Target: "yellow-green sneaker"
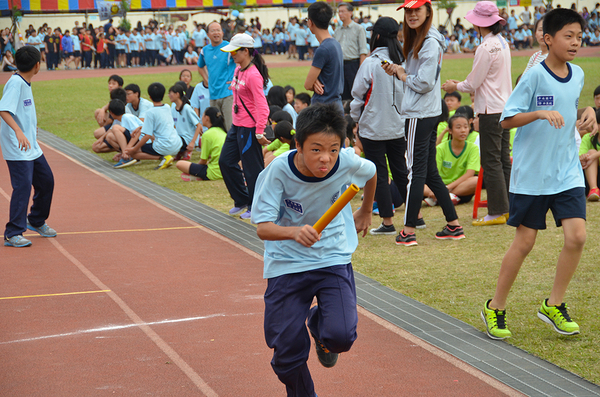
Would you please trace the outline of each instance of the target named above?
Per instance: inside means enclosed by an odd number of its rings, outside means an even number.
[[[481,313],[481,317],[486,326],[486,332],[488,336],[492,339],[497,340],[502,340],[508,338],[512,336],[511,332],[508,329],[506,323],[506,310],[502,310],[492,309],[489,308],[490,299],[485,303],[484,308]]]
[[[553,326],[556,332],[565,335],[572,335],[579,334],[580,332],[578,324],[572,321],[567,311],[567,307],[564,302],[558,306],[548,306],[547,303],[548,299],[545,299],[542,303],[537,315],[543,321]]]

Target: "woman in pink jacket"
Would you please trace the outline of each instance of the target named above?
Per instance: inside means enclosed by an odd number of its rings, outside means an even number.
[[[508,193],[511,169],[510,150],[510,131],[502,129],[499,122],[504,106],[512,91],[510,46],[500,34],[506,21],[500,17],[495,3],[488,1],[479,1],[473,10],[468,12],[465,18],[472,23],[483,39],[476,51],[472,71],[463,82],[449,80],[441,87],[449,93],[456,90],[475,94],[474,103],[474,111],[479,117],[481,164],[484,171],[483,178],[487,190],[488,208],[488,215],[473,222],[474,226],[496,225],[506,223],[509,208]]]
[[[232,125],[228,133],[219,158],[219,164],[225,184],[234,202],[234,207],[228,212],[232,215],[241,215],[241,219],[249,219],[251,215],[251,206],[254,194],[254,189],[258,175],[264,168],[264,160],[262,150],[262,145],[269,143],[263,134],[268,119],[269,109],[264,93],[264,89],[269,79],[268,70],[262,57],[254,48],[254,41],[251,36],[243,33],[234,36],[228,45],[224,46],[221,51],[230,53],[237,66],[231,84],[231,88],[233,92]],[[241,159],[243,173],[238,164]]]

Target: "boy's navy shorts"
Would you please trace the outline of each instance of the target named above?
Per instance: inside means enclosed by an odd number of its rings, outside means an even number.
[[[79,57],[81,56],[81,52],[79,51],[74,51],[73,53],[74,57]]]
[[[147,143],[143,145],[142,144],[141,151],[143,152],[150,155],[158,156],[162,156],[162,155],[155,151],[152,145],[152,143]]]
[[[124,54],[125,54],[125,50],[123,49],[117,49],[116,52],[117,55]]]
[[[123,133],[125,137],[127,142],[129,143],[131,139],[131,134],[129,130],[127,129],[126,128],[123,132]]]
[[[532,229],[541,230],[546,229],[546,215],[549,209],[552,211],[557,227],[562,226],[561,219],[576,218],[586,219],[586,200],[584,187],[577,187],[552,195],[544,195],[536,196],[510,193],[509,198],[509,211],[510,215],[507,223],[512,226],[517,227],[521,225]]]
[[[208,166],[205,164],[201,164],[194,163],[190,164],[189,174],[193,175],[200,178],[204,180],[209,180],[208,176],[207,175]]]

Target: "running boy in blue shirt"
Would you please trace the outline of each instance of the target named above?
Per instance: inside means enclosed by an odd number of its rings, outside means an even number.
[[[0,128],[0,144],[3,156],[7,163],[13,189],[10,203],[9,218],[4,234],[4,246],[23,247],[30,246],[31,242],[21,235],[28,229],[35,231],[44,237],[54,237],[58,234],[45,223],[49,216],[54,186],[53,174],[37,141],[37,122],[36,111],[31,88],[31,80],[39,72],[41,56],[39,50],[32,46],[24,46],[16,52],[15,59],[18,70],[6,83],[0,103],[0,116],[2,120]],[[34,189],[33,205],[28,216],[27,212],[32,185]]]
[[[525,259],[534,246],[538,230],[546,228],[546,212],[551,209],[557,225],[563,227],[564,245],[558,259],[554,283],[549,298],[543,300],[537,315],[543,321],[552,325],[557,332],[564,335],[572,335],[580,333],[578,324],[571,319],[563,300],[567,288],[580,260],[586,237],[585,221],[586,217],[586,202],[584,179],[573,132],[577,125],[579,130],[597,129],[593,109],[587,107],[579,123],[577,119],[577,107],[580,94],[584,84],[584,74],[581,68],[568,62],[574,59],[581,45],[582,32],[585,25],[583,18],[576,12],[569,9],[555,9],[545,15],[543,22],[544,41],[549,48],[548,58],[524,75],[508,100],[501,118],[502,128],[509,129],[518,127],[513,145],[513,167],[510,183],[510,216],[507,223],[517,228],[514,241],[503,259],[494,297],[486,302],[481,313],[489,337],[498,340],[512,336],[506,325],[506,301],[511,288]]]
[[[357,323],[356,296],[351,257],[358,244],[357,232],[366,233],[371,222],[371,210],[376,186],[375,165],[369,161],[357,156],[352,148],[342,149],[345,136],[345,120],[335,104],[319,105],[304,110],[298,117],[295,137],[297,149],[278,156],[258,177],[252,207],[252,222],[257,224],[257,234],[265,243],[264,278],[269,279],[265,297],[265,334],[267,345],[275,350],[271,364],[280,381],[285,384],[288,396],[315,396],[314,386],[307,364],[311,344],[309,334],[314,338],[318,357],[324,367],[334,367],[340,353],[348,351],[357,337],[356,330]],[[364,188],[364,200],[361,208],[352,214],[351,206],[347,205],[320,234],[312,226],[352,182]],[[315,296],[319,305],[310,307]]]

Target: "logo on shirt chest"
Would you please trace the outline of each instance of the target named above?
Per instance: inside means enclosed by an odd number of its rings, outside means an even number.
[[[300,214],[303,214],[303,208],[301,203],[288,199],[284,199],[285,206],[296,212]]]
[[[549,106],[554,106],[554,96],[552,95],[548,95],[546,96],[537,96],[536,99],[536,104],[538,107]]]
[[[337,192],[331,197],[330,202],[332,204],[337,200],[340,194],[341,193]]]
[[[444,161],[443,160],[442,165],[444,168],[448,168],[448,169],[452,168],[452,162],[448,161]]]
[[[174,122],[176,123],[178,119],[179,118],[173,118]]]
[[[30,99],[25,99],[24,102],[24,106],[31,106],[32,104],[32,100]]]

